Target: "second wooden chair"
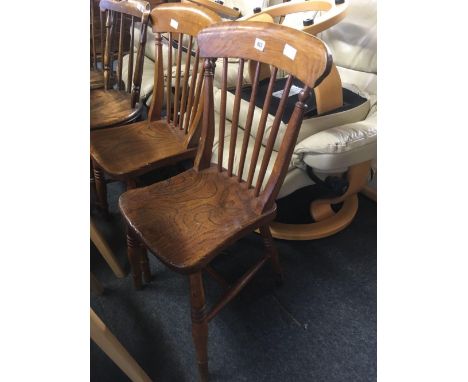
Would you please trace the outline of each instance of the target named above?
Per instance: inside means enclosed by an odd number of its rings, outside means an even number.
[[[199,50],[195,47],[197,34],[204,28],[222,20],[215,13],[192,4],[171,3],[158,5],[151,12],[153,31],[156,35],[156,50],[157,54],[155,70],[153,99],[147,120],[140,122],[114,128],[91,132],[91,149],[97,193],[100,206],[107,211],[107,193],[104,172],[112,178],[126,182],[128,188],[134,188],[138,177],[155,169],[195,157],[200,134],[201,103],[202,99],[201,94],[204,70],[200,61]],[[162,45],[163,33],[168,33],[169,42],[169,53],[167,58],[172,66],[173,46],[177,46],[176,59],[176,74],[173,82],[171,71],[167,71],[167,77],[165,78],[163,66],[163,50]],[[188,37],[188,50],[193,54],[185,54],[184,71],[182,68],[183,45],[176,42],[184,40],[184,35]],[[162,115],[165,108],[166,117]]]
[[[115,126],[134,121],[141,115],[143,105],[139,98],[142,77],[143,61],[146,42],[146,32],[149,19],[150,5],[147,1],[137,0],[128,1],[108,0],[100,0],[101,13],[105,18],[105,44],[103,61],[104,69],[103,75],[104,89],[91,90],[90,105],[90,126],[91,130]],[[123,58],[125,51],[133,52],[136,19],[140,21],[140,38],[135,66],[133,62],[133,54],[130,55],[132,61],[128,70],[127,88],[125,88],[122,76]],[[117,59],[116,78],[114,78],[114,45],[117,41],[118,46]],[[115,30],[118,26],[118,40],[115,36]]]

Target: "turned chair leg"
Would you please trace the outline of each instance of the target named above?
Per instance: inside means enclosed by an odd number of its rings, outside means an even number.
[[[138,243],[140,246],[138,253],[141,273],[143,277],[143,281],[147,283],[151,282],[151,275],[147,253],[146,249],[138,239]],[[133,189],[137,187],[137,184],[136,179],[131,178],[133,179],[127,179],[126,181],[126,185],[127,191]]]
[[[107,187],[103,171],[98,166],[94,164],[93,166],[94,172],[95,187],[97,195],[98,203],[103,212],[107,215],[108,214],[107,191]]]
[[[280,286],[283,282],[283,273],[280,265],[278,252],[272,237],[271,231],[269,226],[260,227],[260,232],[263,238],[266,249],[270,256],[270,260],[274,271],[276,275],[276,283]]]
[[[141,250],[141,245],[139,240],[136,236],[132,229],[129,226],[127,229],[127,250],[129,262],[131,266],[132,277],[133,279],[134,288],[138,290],[142,288],[142,279],[141,258],[140,254]]]
[[[208,356],[207,352],[208,332],[208,327],[207,314],[205,300],[205,296],[202,277],[202,273],[198,272],[189,276],[190,282],[191,315],[192,323],[192,336],[196,351],[200,378],[202,382],[208,382]]]
[[[146,249],[144,246],[140,246],[140,252],[139,250],[140,258],[140,264],[143,280],[145,283],[149,283],[151,280],[151,273],[149,263],[149,261]]]

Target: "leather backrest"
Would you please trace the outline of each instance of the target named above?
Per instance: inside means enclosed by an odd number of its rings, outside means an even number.
[[[340,23],[327,30],[318,35],[329,47],[333,55],[334,64],[350,69],[370,73],[377,73],[377,0],[351,0],[349,6],[347,16]]]

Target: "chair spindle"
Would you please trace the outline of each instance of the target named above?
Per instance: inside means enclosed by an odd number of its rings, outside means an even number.
[[[234,104],[231,131],[230,144],[228,162],[228,176],[231,177],[233,172],[233,166],[234,162],[235,150],[237,138],[238,125],[241,100],[241,91],[243,80],[243,76],[244,64],[245,60],[241,58],[239,61],[238,74]]]

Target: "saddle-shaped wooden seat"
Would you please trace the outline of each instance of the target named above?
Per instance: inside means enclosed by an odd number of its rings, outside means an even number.
[[[189,273],[199,270],[208,264],[214,256],[241,236],[272,220],[276,212],[275,206],[264,212],[258,211],[258,201],[252,189],[248,189],[245,182],[239,183],[236,178],[228,177],[225,172],[219,173],[216,165],[201,172],[189,170],[165,181],[143,188],[132,190],[121,196],[119,203],[121,211],[138,235],[142,237],[147,248],[168,266],[182,273]]]
[[[92,133],[92,140],[91,155],[103,170],[113,178],[122,180],[141,175],[151,170],[194,157],[196,153],[196,147],[187,147],[185,143],[186,135],[183,130],[173,128],[165,121],[144,121],[111,129],[103,129]]]
[[[99,129],[131,122],[137,118],[141,113],[142,103],[138,103],[133,107],[131,101],[132,95],[123,91],[115,90],[110,90],[98,89],[92,91],[90,94],[91,107],[90,108],[90,122],[92,129]]]

